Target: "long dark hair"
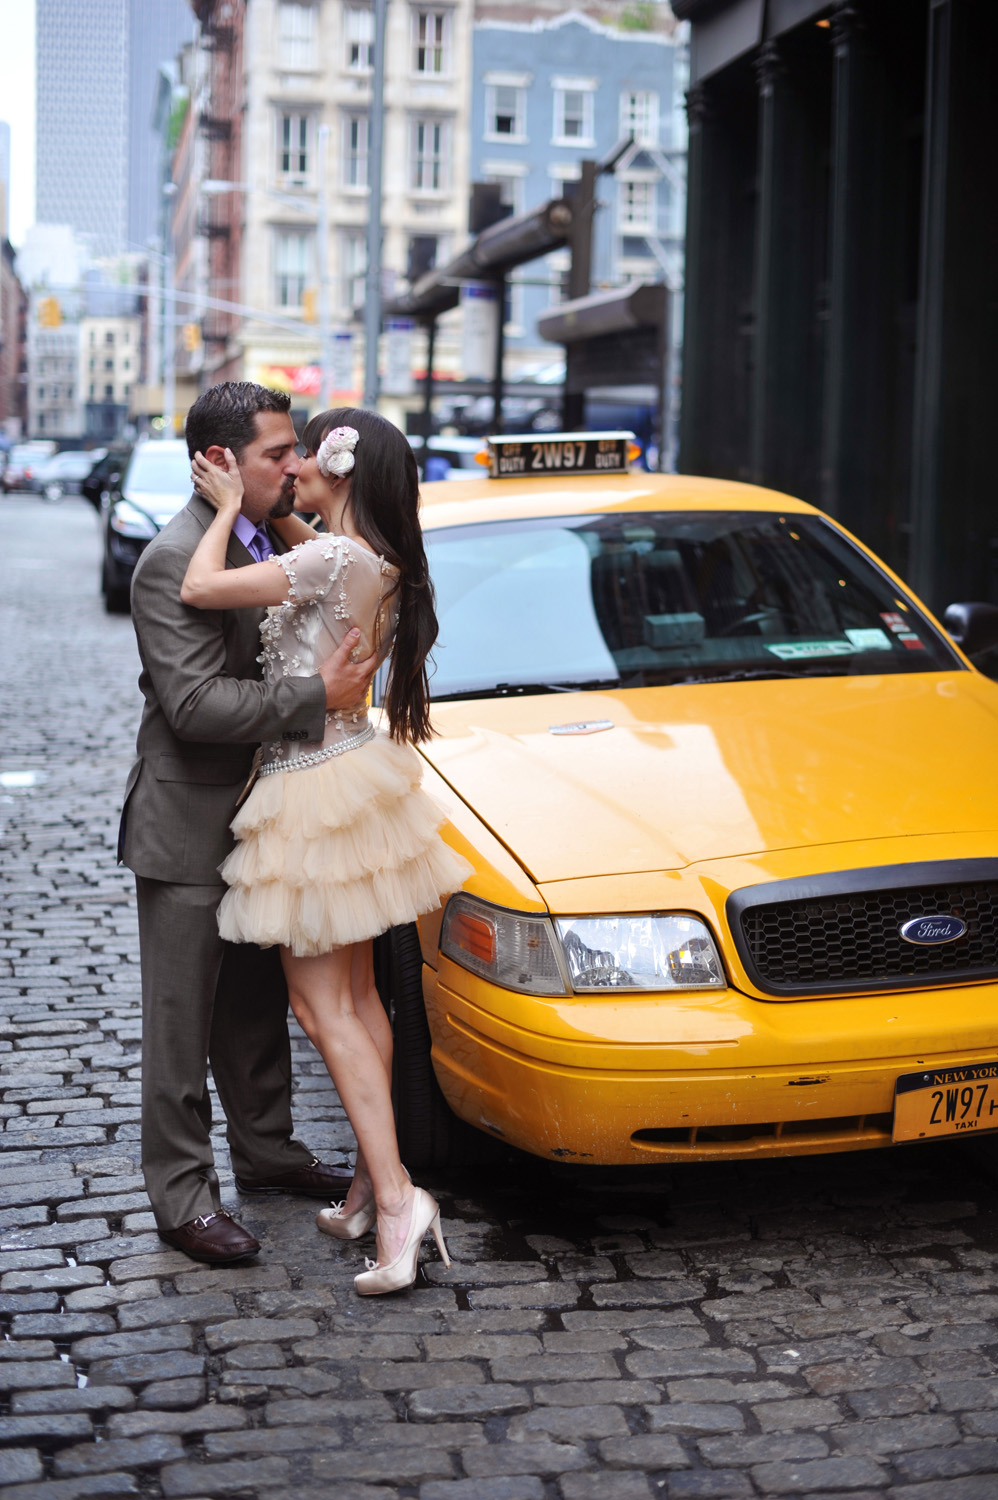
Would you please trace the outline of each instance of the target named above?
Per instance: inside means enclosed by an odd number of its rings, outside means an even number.
[[[351,426],[359,433],[350,480],[350,502],[355,529],[371,548],[399,570],[399,579],[392,593],[399,592],[399,618],[392,651],[385,701],[391,736],[398,741],[421,742],[431,737],[429,710],[430,700],[426,661],[438,634],[435,604],[418,516],[418,472],[412,449],[399,429],[372,410],[339,407],[311,417],[300,438],[310,454],[315,454],[327,432],[338,426]]]

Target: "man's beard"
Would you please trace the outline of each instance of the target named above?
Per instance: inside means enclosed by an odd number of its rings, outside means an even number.
[[[294,506],[295,497],[293,480],[283,486],[279,497],[268,514],[268,519],[280,519],[292,513]]]

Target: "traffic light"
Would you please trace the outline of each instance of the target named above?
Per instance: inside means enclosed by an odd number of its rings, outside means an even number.
[[[191,353],[197,352],[201,348],[202,338],[200,325],[195,322],[190,322],[183,325],[182,333],[183,337],[183,343],[185,350]]]
[[[53,296],[47,296],[38,303],[38,320],[39,326],[52,329],[59,328],[62,322],[61,306],[57,298]]]
[[[312,324],[318,322],[318,300],[316,288],[309,287],[305,289],[302,298],[302,315],[305,322]]]

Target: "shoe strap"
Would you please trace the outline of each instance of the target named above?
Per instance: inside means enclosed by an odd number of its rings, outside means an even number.
[[[192,1222],[200,1228],[206,1228],[210,1223],[219,1218],[231,1218],[231,1215],[222,1208],[209,1214],[196,1217]]]

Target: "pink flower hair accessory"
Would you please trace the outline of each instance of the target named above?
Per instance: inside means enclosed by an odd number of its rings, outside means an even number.
[[[343,477],[351,472],[355,465],[354,450],[359,440],[359,433],[353,427],[343,426],[332,429],[321,442],[316,454],[316,459],[319,470],[325,477],[336,478]]]

